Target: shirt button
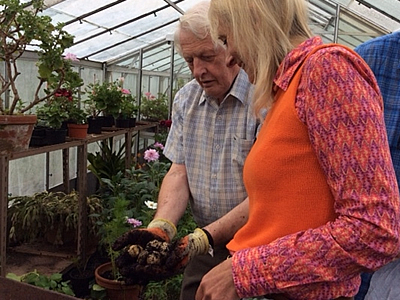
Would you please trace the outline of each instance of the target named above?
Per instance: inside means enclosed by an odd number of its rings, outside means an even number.
[[[220,150],[220,145],[216,145],[215,149],[216,147],[216,150]]]
[[[216,174],[212,174],[211,178],[214,179],[218,178],[217,177],[217,175]]]

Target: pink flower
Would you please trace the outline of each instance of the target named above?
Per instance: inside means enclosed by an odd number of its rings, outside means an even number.
[[[159,142],[156,142],[152,145],[156,148],[160,148],[162,151],[164,148],[163,144]]]
[[[124,89],[122,88],[121,90],[122,94],[131,94],[129,90],[128,89]]]
[[[157,150],[153,149],[149,149],[144,152],[144,158],[147,162],[156,161],[159,159],[159,154]]]
[[[64,59],[66,60],[73,61],[79,61],[79,60],[76,55],[71,53],[68,53],[66,54]]]
[[[150,99],[152,95],[150,92],[147,92],[143,94],[145,95],[147,99]]]
[[[127,223],[128,223],[132,225],[134,226],[132,227],[137,227],[142,225],[142,222],[141,221],[134,218],[127,218]]]

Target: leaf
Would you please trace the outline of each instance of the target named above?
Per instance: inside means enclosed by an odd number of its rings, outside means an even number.
[[[103,291],[106,289],[101,286],[97,284],[94,284],[92,288],[94,291]]]

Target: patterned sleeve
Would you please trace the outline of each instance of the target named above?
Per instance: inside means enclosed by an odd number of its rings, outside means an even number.
[[[393,259],[398,252],[399,200],[398,189],[389,151],[383,116],[382,101],[372,73],[359,58],[348,51],[334,46],[329,50],[322,50],[312,55],[305,64],[296,101],[297,109],[300,119],[307,125],[311,142],[320,162],[335,200],[335,209],[338,215],[336,220],[318,228],[286,236],[266,245],[239,251],[233,255],[232,262],[235,285],[240,297],[280,293],[284,293],[295,299],[317,299],[323,295],[325,299],[332,299],[338,295],[351,296],[357,292],[359,281],[358,273],[369,270],[375,270]]]

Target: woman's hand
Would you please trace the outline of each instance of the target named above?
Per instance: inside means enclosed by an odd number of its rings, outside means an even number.
[[[237,295],[233,280],[231,259],[228,259],[223,262],[211,270],[203,277],[195,297],[196,300],[238,300],[241,298]]]

